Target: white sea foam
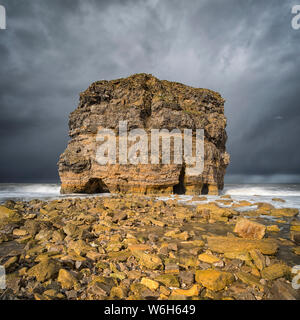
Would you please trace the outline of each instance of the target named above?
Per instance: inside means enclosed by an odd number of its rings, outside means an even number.
[[[241,196],[270,196],[274,197],[276,196],[280,197],[291,196],[300,196],[300,191],[296,190],[290,190],[286,189],[286,190],[273,187],[258,187],[252,186],[254,187],[248,187],[228,188],[225,192],[225,194],[232,195],[232,196],[236,195]]]
[[[29,184],[27,185],[19,185],[21,186],[15,185],[11,187],[13,188],[11,188],[13,192],[22,193],[29,193],[48,194],[59,194],[60,190],[60,186],[57,184]]]
[[[59,194],[60,188],[59,184],[0,184],[0,194],[5,193],[18,193],[31,194],[35,193],[42,194]]]
[[[300,184],[293,185],[277,184],[268,185],[258,184],[227,184],[223,190],[223,194],[229,194],[234,201],[247,200],[254,204],[256,202],[267,202],[273,204],[276,208],[289,207],[300,208]],[[16,200],[45,199],[53,199],[69,197],[90,197],[95,195],[74,194],[62,195],[60,193],[60,184],[11,184],[0,184],[0,202],[10,199]],[[220,199],[219,196],[208,195],[206,201],[195,201],[191,202],[192,196],[184,195],[176,196],[171,194],[157,198],[162,200],[175,199],[182,203],[197,204]],[[275,197],[285,199],[284,203],[271,200]],[[97,196],[107,196],[110,194],[97,194]]]
[[[60,194],[60,184],[12,184],[6,183],[4,184],[0,184],[0,202],[4,202],[6,200],[24,200],[39,199],[43,200],[48,199],[68,198],[81,197],[92,197],[96,195],[92,194],[63,194],[65,195]],[[104,193],[102,194],[97,194],[97,196],[108,196],[111,194]]]

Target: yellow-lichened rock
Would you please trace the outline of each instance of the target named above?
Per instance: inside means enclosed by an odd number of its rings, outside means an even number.
[[[166,238],[167,237],[170,237],[175,239],[184,240],[188,240],[190,237],[187,231],[181,232],[177,232],[176,230],[172,230],[165,233]]]
[[[160,282],[165,285],[165,286],[169,288],[172,287],[178,288],[180,285],[178,279],[179,278],[175,275],[167,274],[161,274],[154,279],[159,282]]]
[[[293,250],[296,255],[300,255],[300,246],[298,246],[293,249]]]
[[[200,261],[211,264],[217,263],[221,261],[219,258],[211,254],[207,253],[203,253],[199,255],[198,258]]]
[[[153,270],[158,269],[162,269],[163,265],[162,261],[159,256],[141,251],[134,251],[133,254],[139,261],[140,265]]]
[[[265,287],[260,283],[260,281],[259,277],[255,276],[255,275],[240,271],[241,272],[237,272],[236,275],[240,280],[248,285],[255,287],[259,287],[257,288],[262,289]]]
[[[300,225],[293,225],[290,227],[290,231],[293,231],[300,232]]]
[[[189,297],[196,296],[198,296],[200,291],[201,287],[199,284],[195,284],[189,289],[174,289],[172,292],[173,295],[181,295]]]
[[[209,218],[213,220],[222,221],[227,222],[230,217],[231,219],[234,215],[235,216],[240,214],[236,211],[230,208],[226,208],[220,207],[214,202],[209,202],[211,203],[200,204],[197,206],[196,211],[198,213],[205,216],[205,215],[209,215]]]
[[[287,277],[290,275],[291,271],[290,267],[289,267],[285,264],[281,263],[278,263],[271,265],[263,269],[261,273],[262,278],[263,278],[267,280],[274,280],[281,277]]]
[[[4,206],[0,206],[0,227],[3,225],[11,223],[17,223],[21,221],[21,216],[14,210],[12,210]]]
[[[150,289],[154,291],[159,288],[159,283],[157,281],[144,277],[143,279],[142,277],[141,284],[142,284],[149,288]]]
[[[272,232],[279,232],[280,230],[278,226],[276,225],[269,225],[271,226],[267,226],[267,231]]]
[[[245,200],[241,200],[241,201],[236,202],[238,203],[233,203],[232,206],[233,208],[237,207],[250,206],[252,205],[251,202]]]
[[[226,252],[224,253],[224,257],[228,259],[236,259],[244,261],[251,261],[251,259],[250,255],[248,251],[240,251],[242,252],[236,251],[237,252],[233,251],[234,252]]]
[[[16,236],[20,237],[28,235],[28,232],[24,229],[14,229],[13,231],[13,235]]]
[[[196,282],[213,291],[219,291],[223,289],[230,284],[235,280],[234,275],[228,272],[218,271],[213,269],[210,269],[206,270],[196,270],[195,277]]]
[[[113,286],[110,292],[110,297],[113,298],[123,299],[126,298],[127,292],[128,290],[127,289],[120,286],[115,286],[114,288]]]
[[[278,209],[274,209],[270,210],[269,215],[274,216],[292,217],[296,216],[299,212],[299,210],[295,208],[282,208]]]
[[[262,254],[271,255],[275,254],[278,249],[278,245],[276,241],[272,239],[264,239],[260,240],[246,239],[233,237],[211,236],[207,238],[208,248],[213,251],[218,253],[245,252],[249,251],[253,249],[257,249],[261,251]]]
[[[255,249],[249,251],[250,254],[252,259],[253,259],[255,265],[260,271],[264,269],[266,265],[265,257],[263,256],[259,250]]]
[[[76,277],[70,272],[64,269],[60,269],[59,272],[57,280],[61,285],[63,289],[68,289],[74,288],[74,286],[78,283]]]
[[[60,265],[59,263],[54,260],[50,259],[47,259],[43,260],[39,263],[28,270],[27,274],[36,278],[38,282],[43,282],[47,280],[52,279],[55,277],[58,272]]]

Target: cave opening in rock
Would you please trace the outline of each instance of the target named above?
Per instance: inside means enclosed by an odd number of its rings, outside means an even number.
[[[84,192],[89,194],[98,193],[109,193],[109,190],[106,184],[99,178],[91,178],[85,186],[85,188]]]
[[[208,184],[206,183],[204,184],[203,185],[201,190],[201,194],[204,195],[208,195]]]
[[[182,166],[179,177],[179,182],[178,184],[173,186],[173,193],[176,194],[185,194],[185,186],[184,182],[185,174],[185,168],[186,167]]]

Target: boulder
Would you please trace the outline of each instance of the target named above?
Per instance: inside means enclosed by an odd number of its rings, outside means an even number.
[[[60,269],[59,272],[57,280],[61,285],[63,289],[67,289],[69,290],[73,288],[78,283],[77,280],[74,275],[70,272],[64,269]]]
[[[145,286],[154,291],[159,288],[159,284],[158,282],[153,280],[149,278],[144,277],[144,278],[141,279],[141,284],[145,285]]]
[[[277,208],[279,209],[274,209],[270,210],[269,215],[279,217],[293,217],[299,214],[299,210],[295,208]]]
[[[228,272],[219,271],[211,269],[207,269],[209,270],[196,270],[195,277],[196,282],[200,283],[202,285],[210,290],[215,291],[219,291],[223,289],[230,284],[235,280],[234,275]]]
[[[133,254],[138,260],[140,264],[140,265],[152,270],[158,269],[162,269],[163,268],[163,264],[161,259],[160,259],[158,255],[148,253],[141,251],[137,250],[133,252]]]
[[[37,281],[42,282],[52,279],[57,275],[60,266],[59,263],[54,260],[48,259],[44,259],[39,263],[28,270],[28,276],[30,276],[35,277]]]
[[[292,288],[291,284],[290,283],[286,283],[283,279],[279,279],[275,281],[274,282],[270,290],[271,294],[271,299],[274,300],[300,300],[300,291]]]
[[[253,260],[255,265],[260,271],[264,269],[266,265],[265,257],[263,256],[259,250],[255,249],[254,249],[249,252]]]
[[[199,255],[198,258],[201,262],[209,263],[210,264],[214,264],[220,262],[221,260],[217,257],[211,254],[207,253],[203,253]]]
[[[234,230],[239,236],[243,238],[254,239],[261,239],[263,238],[265,234],[266,228],[265,226],[259,223],[251,221],[251,220],[244,218],[240,218],[236,224]]]
[[[176,287],[176,288],[180,287],[179,280],[178,282],[178,277],[176,275],[166,274],[161,274],[155,278],[155,280],[163,284],[167,287]]]
[[[244,272],[241,271],[236,273],[237,278],[239,279],[246,284],[252,286],[252,287],[256,287],[260,289],[262,289],[265,287],[260,283],[260,279],[257,277],[251,274]]]
[[[71,113],[69,123],[69,134],[71,138],[66,150],[60,157],[58,164],[62,193],[90,193],[113,192],[151,194],[161,193],[218,194],[218,190],[223,188],[223,181],[226,168],[229,163],[229,156],[226,151],[225,144],[227,139],[226,130],[226,119],[224,115],[224,100],[219,93],[207,89],[195,88],[174,82],[162,81],[149,74],[136,74],[129,77],[110,81],[103,80],[95,82],[85,91],[81,93],[78,108]],[[126,152],[134,145],[133,141],[128,141],[128,145],[121,144],[123,136],[119,134],[119,121],[127,121],[127,133],[133,129],[143,129],[149,142],[152,129],[166,129],[170,132],[174,129],[179,129],[182,135],[184,129],[204,129],[204,171],[195,172],[192,168],[195,164],[188,164],[185,160],[180,163],[172,161],[168,163],[146,161],[137,164],[127,161]],[[120,160],[118,146],[116,162],[104,163],[97,161],[97,151],[100,145],[98,133],[100,129],[108,129],[113,131],[117,143],[123,153]],[[171,146],[170,155],[175,148]],[[163,138],[168,138],[166,131]],[[150,148],[147,155],[151,154]]]
[[[245,239],[232,237],[214,236],[210,236],[212,237],[207,237],[207,241],[209,249],[215,252],[221,253],[234,252],[242,252],[249,251],[254,249],[258,249],[263,254],[269,255],[273,255],[278,251],[278,246],[275,240],[269,239],[256,240],[250,239]]]
[[[288,277],[290,275],[291,271],[289,267],[285,264],[281,263],[275,263],[263,269],[261,273],[262,278],[266,279],[267,280],[274,280],[278,278],[284,277]]]
[[[21,220],[21,216],[14,210],[12,210],[4,206],[0,206],[0,227],[1,227],[7,224],[12,224],[19,223]]]

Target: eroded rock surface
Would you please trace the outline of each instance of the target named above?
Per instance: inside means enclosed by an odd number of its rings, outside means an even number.
[[[148,74],[136,74],[127,78],[108,81],[103,80],[94,83],[84,92],[80,94],[80,100],[78,108],[71,113],[69,123],[69,134],[71,138],[67,148],[61,156],[59,162],[59,172],[62,184],[61,193],[89,193],[112,192],[151,194],[160,193],[217,194],[219,189],[223,189],[223,180],[226,168],[229,162],[229,156],[225,148],[227,136],[225,131],[226,121],[224,114],[224,99],[217,93],[208,89],[194,88],[178,83],[160,80]],[[152,164],[150,160],[148,164],[120,164],[120,160],[115,164],[100,165],[96,160],[96,151],[99,145],[96,141],[96,136],[100,129],[113,129],[117,136],[116,140],[118,144],[119,121],[127,121],[127,131],[137,128],[144,129],[149,136],[152,129],[166,129],[170,131],[178,128],[182,133],[184,129],[204,129],[204,169],[202,173],[197,175],[189,175],[188,170],[189,164],[175,164],[171,160],[171,164]]]

